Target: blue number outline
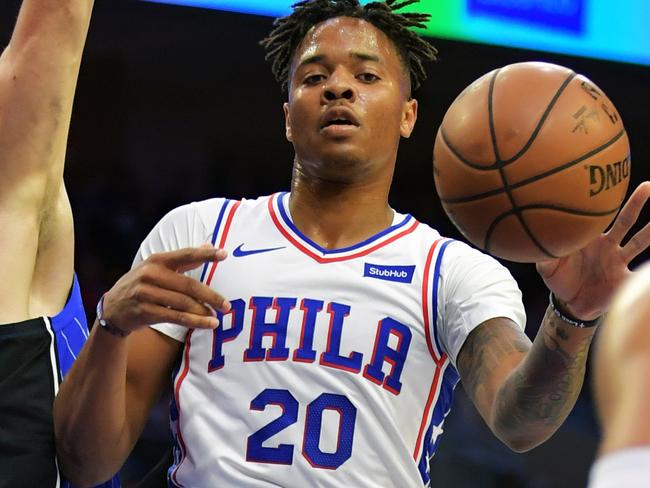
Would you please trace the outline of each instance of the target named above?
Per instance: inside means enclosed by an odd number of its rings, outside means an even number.
[[[303,435],[302,454],[313,468],[336,470],[351,457],[353,444],[357,410],[353,403],[346,396],[330,393],[323,393],[307,406]],[[281,415],[250,435],[247,440],[246,461],[253,462],[291,465],[293,461],[294,444],[280,444],[276,447],[264,447],[263,443],[286,428],[297,422],[299,403],[287,389],[265,389],[250,402],[250,410],[264,411],[268,405],[276,405],[282,408]],[[340,414],[337,449],[334,453],[325,453],[319,449],[323,410],[334,410]]]
[[[288,390],[272,389],[265,389],[251,401],[250,410],[264,411],[268,405],[276,405],[282,407],[282,414],[278,417],[248,437],[246,452],[246,461],[255,462],[292,465],[294,445],[289,444],[281,444],[276,447],[263,447],[264,442],[289,426],[297,422],[299,403]]]

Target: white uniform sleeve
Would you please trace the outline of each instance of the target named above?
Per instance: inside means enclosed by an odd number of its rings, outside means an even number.
[[[610,453],[598,459],[592,467],[590,472],[589,481],[589,488],[644,488],[649,486],[650,474],[650,446],[644,445],[629,447],[616,451]]]
[[[511,319],[524,330],[526,321],[525,311],[522,301],[522,295],[516,282],[508,270],[495,259],[459,241],[454,241],[446,249],[441,270],[440,297],[438,304],[439,317],[443,318],[437,329],[443,346],[455,368],[458,354],[470,332],[480,324],[492,318],[503,317]]]
[[[224,199],[215,199],[204,202],[188,204],[174,209],[162,218],[156,225],[142,243],[134,259],[132,267],[135,267],[154,253],[171,251],[188,247],[197,247],[211,240],[214,222],[211,226],[203,220],[200,210],[200,206],[220,207],[223,203]],[[179,341],[183,342],[187,333],[187,328],[178,324],[166,323],[161,323],[150,326],[154,329]],[[199,267],[186,273],[187,276],[200,280],[203,266]]]

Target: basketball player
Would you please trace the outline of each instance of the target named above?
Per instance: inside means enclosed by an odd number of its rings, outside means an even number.
[[[591,470],[590,488],[612,488],[617,487],[636,488],[647,487],[650,479],[650,424],[648,420],[648,406],[650,402],[650,382],[647,375],[650,370],[650,306],[650,263],[643,266],[625,285],[617,295],[607,316],[596,347],[595,364],[595,388],[599,416],[603,429],[603,437],[600,448],[599,458]]]
[[[387,202],[400,138],[411,135],[417,116],[417,101],[410,95],[423,76],[422,63],[436,55],[430,45],[406,28],[425,22],[427,16],[395,12],[403,5],[391,0],[360,6],[356,0],[316,0],[297,3],[292,14],[279,20],[264,44],[280,83],[287,87],[286,136],[295,148],[291,191],[251,200],[212,199],[177,208],[164,217],[143,242],[132,269],[99,301],[97,325],[55,402],[57,445],[64,471],[83,486],[104,478],[123,462],[139,436],[149,411],[173,371],[174,393],[170,416],[177,448],[167,479],[172,487],[302,487],[307,486],[414,487],[428,484],[428,461],[435,451],[459,379],[494,433],[517,452],[532,448],[551,436],[570,411],[582,384],[587,352],[597,322],[627,270],[627,263],[650,244],[647,228],[621,248],[621,242],[650,195],[650,183],[637,188],[609,232],[575,255],[537,266],[554,297],[533,344],[523,332],[525,317],[519,289],[510,274],[498,262],[460,242],[441,237],[434,229],[392,209]]]
[[[76,82],[93,4],[93,0],[25,0],[22,4],[11,41],[0,57],[0,220],[2,224],[0,242],[0,369],[0,487],[50,487],[69,486],[60,476],[55,455],[53,432],[52,404],[60,383],[88,335],[88,331],[78,283],[73,270],[73,219],[63,179],[66,143]]]

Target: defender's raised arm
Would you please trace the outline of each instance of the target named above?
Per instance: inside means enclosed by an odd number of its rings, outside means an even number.
[[[79,286],[74,276],[74,241],[72,213],[63,181],[64,162],[75,88],[93,4],[93,0],[23,0],[11,41],[0,56],[0,224],[0,354],[0,417],[2,421],[2,441],[0,445],[0,485],[5,486],[35,486],[47,488],[67,485],[59,470],[53,436],[52,404],[60,383],[77,355],[88,334]]]
[[[0,239],[0,268],[4,270],[0,286],[0,323],[13,322],[40,315],[54,315],[63,307],[71,286],[73,269],[73,237],[72,216],[62,179],[66,145],[76,82],[94,0],[25,0],[22,5],[11,41],[0,57],[0,203],[0,214],[4,231]]]

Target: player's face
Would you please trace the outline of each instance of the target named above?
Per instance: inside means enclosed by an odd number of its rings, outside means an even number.
[[[394,45],[385,34],[366,21],[348,17],[337,17],[317,25],[308,32],[296,51],[291,69],[288,103],[284,105],[287,137],[295,146],[297,170],[304,174],[332,181],[353,181],[381,174],[391,177],[400,138],[410,136],[416,119],[417,102],[410,98],[410,83]]]

